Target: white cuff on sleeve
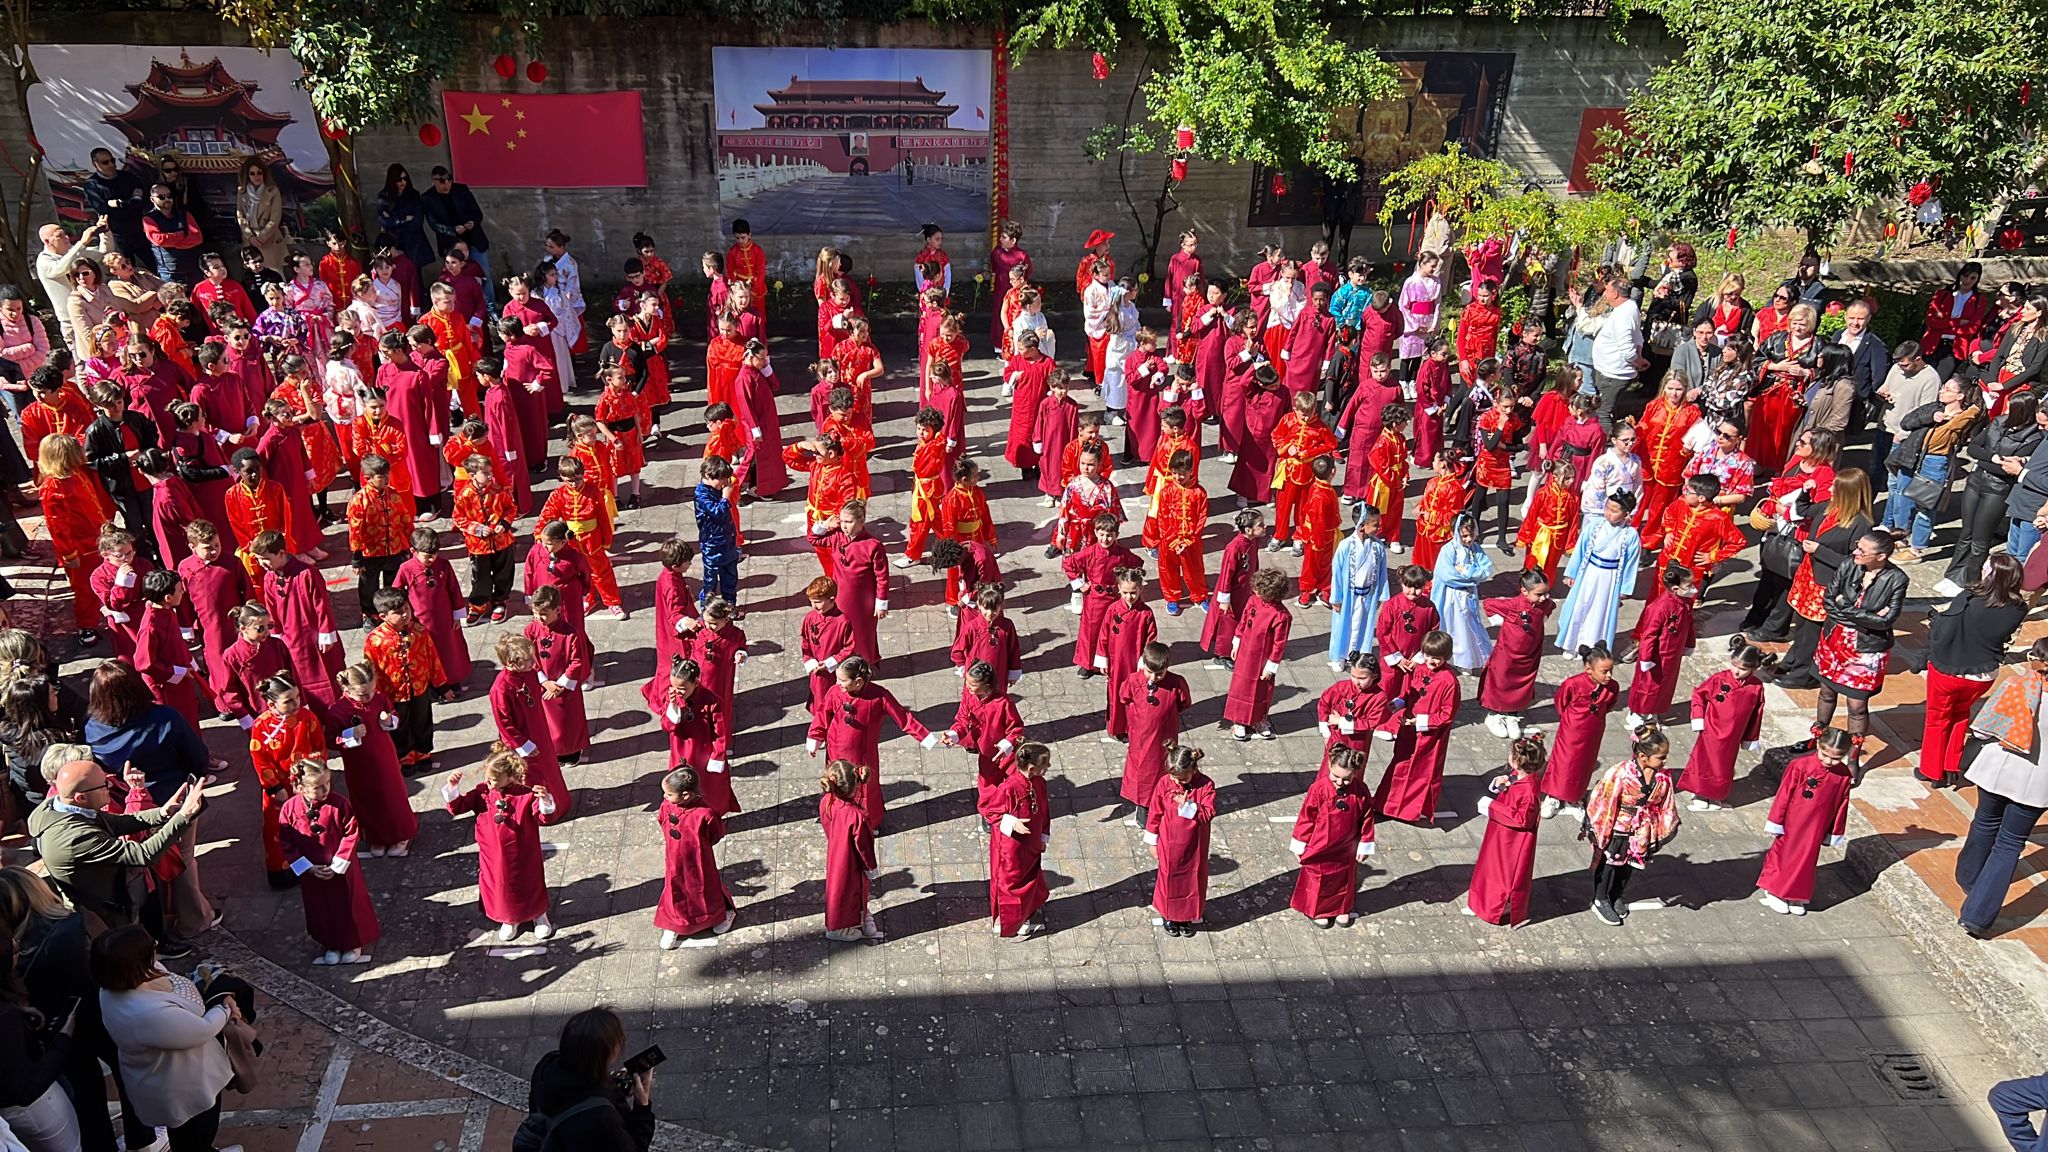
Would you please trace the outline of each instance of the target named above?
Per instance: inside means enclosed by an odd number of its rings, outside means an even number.
[[[1360,863],[1375,853],[1376,845],[1371,841],[1361,841],[1355,853],[1355,859]]]
[[[806,738],[805,745],[807,754],[813,754],[818,751],[819,743],[815,738]]]
[[[719,759],[713,759],[708,762],[706,768],[707,772],[718,774],[724,774],[727,766],[725,760]]]
[[[1763,742],[1759,740],[1745,742],[1742,746],[1744,750],[1753,751],[1762,751],[1763,747]]]
[[[558,809],[553,796],[550,792],[537,802],[537,810],[543,815],[551,815]]]
[[[874,604],[876,612],[884,612],[889,610],[889,601],[886,599],[877,599]]]
[[[1000,755],[1007,755],[1013,750],[1014,746],[1012,742],[1008,739],[1002,739],[997,746],[997,753]]]
[[[132,568],[117,572],[114,582],[115,586],[123,588],[133,588],[140,581]]]
[[[1767,833],[1773,835],[1783,835],[1786,831],[1783,825],[1775,822],[1767,821],[1765,827]]]
[[[1305,842],[1296,838],[1290,840],[1289,847],[1289,851],[1296,856],[1300,856],[1304,854],[1307,846]]]
[[[1692,730],[1696,732],[1700,732],[1704,730],[1705,722],[1703,718],[1693,718],[1690,722]]]
[[[1000,834],[1007,836],[1014,836],[1018,830],[1025,823],[1012,814],[1004,814],[999,826]]]
[[[1486,625],[1490,627],[1497,627],[1504,623],[1504,617],[1496,614],[1487,616],[1485,620]]]
[[[1847,839],[1846,835],[1831,835],[1825,842],[1827,847],[1842,847],[1847,843]]]
[[[328,866],[333,873],[337,875],[345,874],[353,861],[344,857],[338,857],[331,860]]]
[[[922,748],[929,749],[936,747],[939,742],[939,734],[929,734],[920,741]]]
[[[1106,655],[1098,654],[1094,659],[1094,667],[1097,669],[1107,669],[1109,661]]]
[[[444,803],[451,803],[462,794],[458,788],[452,785],[444,784],[441,789],[441,793],[444,799]]]
[[[819,661],[812,659],[805,659],[803,662],[803,667],[806,674],[810,674],[814,673],[819,669],[820,665]]]
[[[1269,676],[1275,676],[1280,669],[1280,665],[1275,661],[1268,661],[1264,666],[1262,675]]]
[[[317,643],[331,647],[332,646],[339,643],[341,638],[338,632],[323,632],[318,634]]]
[[[1148,831],[1144,835],[1144,843],[1148,846],[1156,846],[1159,838],[1157,833]]]
[[[1415,717],[1415,722],[1414,727],[1418,733],[1423,733],[1429,731],[1431,726],[1429,715],[1418,713]]]
[[[250,716],[243,716],[238,719],[238,723],[243,730],[247,731],[253,728],[254,721],[254,717]]]

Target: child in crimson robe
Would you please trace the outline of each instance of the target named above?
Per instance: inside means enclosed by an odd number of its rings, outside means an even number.
[[[1658,719],[1671,706],[1685,654],[1692,648],[1695,637],[1694,608],[1695,588],[1691,571],[1674,565],[1663,572],[1659,594],[1646,605],[1636,624],[1634,635],[1637,668],[1629,689],[1625,725],[1632,730],[1646,720]]]
[[[1347,445],[1344,491],[1346,495],[1359,500],[1368,500],[1371,475],[1369,456],[1381,439],[1389,410],[1402,399],[1391,356],[1378,352],[1370,358],[1360,382],[1341,411],[1336,432]]]
[[[1572,551],[1581,522],[1579,493],[1574,484],[1574,465],[1570,458],[1557,458],[1545,466],[1543,483],[1535,491],[1516,537],[1516,543],[1523,552],[1525,571],[1539,571],[1548,581],[1555,582],[1561,561]]]
[[[973,584],[971,595],[972,611],[964,612],[950,654],[957,672],[962,672],[977,662],[986,663],[994,674],[997,691],[1007,694],[1022,677],[1020,641],[1015,623],[1005,613],[1005,592],[1001,583],[992,581]]]
[[[1303,556],[1305,536],[1317,530],[1304,522],[1302,505],[1316,479],[1311,464],[1335,451],[1336,441],[1321,418],[1319,398],[1310,391],[1293,396],[1291,410],[1272,433],[1271,442],[1275,461],[1270,485],[1277,497],[1273,537],[1266,550],[1277,553],[1292,542],[1294,555]]]
[[[1141,567],[1119,568],[1115,573],[1117,598],[1103,615],[1095,648],[1095,670],[1105,675],[1108,704],[1105,730],[1108,737],[1127,741],[1127,725],[1121,690],[1124,681],[1136,672],[1143,649],[1157,638],[1156,619],[1151,608],[1143,599],[1145,578]]]
[[[584,606],[591,594],[592,576],[585,554],[576,547],[569,527],[561,521],[542,522],[537,534],[538,538],[527,554],[523,569],[523,593],[530,598],[539,587],[554,586],[562,589],[564,613],[580,624],[584,617]]]
[[[1820,848],[1845,846],[1848,809],[1853,779],[1851,760],[1854,742],[1846,730],[1829,728],[1816,737],[1814,752],[1788,763],[1766,819],[1765,828],[1773,837],[1757,881],[1762,905],[1781,914],[1804,915],[1813,892]]]
[[[149,561],[138,556],[135,537],[109,523],[100,530],[97,543],[100,562],[91,572],[90,587],[98,600],[100,613],[117,659],[130,658],[135,650],[145,603],[142,580],[155,569]]]
[[[1267,719],[1274,691],[1274,680],[1284,656],[1294,619],[1284,602],[1288,580],[1284,574],[1274,569],[1260,569],[1251,580],[1252,597],[1239,620],[1232,642],[1232,673],[1222,718],[1233,726],[1233,738],[1243,742],[1255,735],[1262,739],[1275,739]]]
[[[1142,560],[1117,540],[1117,518],[1109,513],[1100,513],[1093,518],[1092,527],[1094,542],[1062,560],[1062,568],[1072,590],[1068,609],[1081,617],[1075,643],[1073,661],[1079,676],[1084,679],[1097,675],[1106,664],[1101,646],[1104,636],[1103,621],[1117,597],[1117,573],[1124,569],[1142,569]]]
[[[1058,500],[1053,539],[1045,554],[1047,558],[1069,557],[1085,548],[1093,535],[1095,521],[1104,514],[1119,524],[1123,519],[1122,502],[1106,468],[1107,446],[1098,440],[1092,443],[1084,439],[1069,447],[1079,449],[1076,473],[1067,483]]]
[[[1195,454],[1186,448],[1174,449],[1165,474],[1148,493],[1151,497],[1141,539],[1158,557],[1160,583],[1169,616],[1180,616],[1183,601],[1207,606],[1208,588],[1202,552],[1202,535],[1208,522],[1209,500],[1197,477]]]
[[[1171,474],[1171,463],[1176,452],[1188,452],[1195,467],[1199,467],[1201,450],[1198,435],[1189,433],[1190,419],[1188,413],[1178,404],[1165,407],[1160,416],[1160,433],[1149,461],[1142,491],[1147,496],[1154,495],[1159,484]]]
[[[488,357],[478,362],[477,370],[483,390],[483,417],[489,443],[499,459],[503,460],[507,470],[506,483],[519,516],[529,515],[533,508],[532,479],[535,473],[534,461],[527,457],[519,402],[515,396],[517,385],[506,377],[503,361]]]
[[[1547,819],[1568,808],[1580,816],[1598,757],[1607,714],[1618,704],[1619,690],[1614,674],[1615,659],[1604,644],[1596,643],[1579,649],[1582,671],[1562,681],[1553,699],[1558,728],[1542,779],[1542,816]]]
[[[1251,579],[1257,569],[1259,542],[1267,532],[1263,512],[1249,508],[1238,512],[1232,522],[1237,533],[1227,543],[1220,559],[1213,598],[1205,606],[1200,648],[1212,657],[1204,666],[1212,670],[1226,670],[1231,667],[1238,624],[1251,599]]]
[[[1489,505],[1497,510],[1500,541],[1509,554],[1513,555],[1515,534],[1509,527],[1510,506],[1518,483],[1512,459],[1518,450],[1517,440],[1524,422],[1518,411],[1515,395],[1503,386],[1493,393],[1491,407],[1478,417],[1474,434],[1474,478],[1477,488],[1471,509],[1481,522]]]
[[[813,720],[817,719],[823,698],[833,685],[838,665],[856,654],[851,624],[837,605],[837,584],[831,577],[818,576],[806,586],[805,595],[811,607],[799,628],[799,652],[807,678],[808,710]]]
[[[821,790],[819,821],[826,840],[825,909],[825,938],[841,942],[884,938],[869,909],[870,881],[879,866],[874,844],[875,832],[860,801],[864,771],[848,759],[836,758],[828,762],[820,778]]]
[[[556,464],[561,483],[549,496],[538,517],[542,526],[563,523],[586,561],[590,572],[591,591],[585,595],[585,603],[572,613],[580,622],[584,611],[602,601],[605,616],[615,620],[628,619],[608,552],[613,540],[613,528],[604,492],[588,480],[582,462],[572,455],[565,455]]]
[[[688,571],[698,556],[697,548],[678,534],[663,542],[660,552],[661,570],[657,577],[655,588],[655,665],[657,669],[667,666],[671,657],[682,652],[689,632],[700,626],[697,600],[688,587]]]
[[[741,811],[727,770],[732,728],[727,709],[707,684],[699,661],[679,654],[642,689],[643,698],[669,737],[671,767],[688,767],[697,773],[697,791],[702,804],[722,823],[724,816]]]
[[[356,868],[360,829],[349,800],[333,793],[331,773],[322,760],[302,760],[291,765],[292,795],[279,810],[279,836],[292,872],[297,875],[308,934],[322,951],[311,963],[322,965],[370,963],[372,946],[382,933],[361,871]]]
[[[956,464],[954,483],[940,500],[938,530],[943,538],[964,542],[977,540],[993,548],[996,543],[996,527],[980,483],[986,478],[986,470],[975,461],[963,459]],[[950,614],[956,615],[960,597],[959,572],[949,569],[945,598]]]
[[[1672,781],[1666,768],[1670,743],[1654,723],[1636,731],[1629,759],[1615,765],[1597,781],[1587,801],[1584,836],[1594,845],[1592,868],[1593,913],[1608,926],[1621,927],[1628,912],[1624,894],[1631,879],[1674,837],[1680,824]]]
[[[430,633],[418,622],[406,593],[394,588],[378,592],[374,605],[379,622],[365,637],[363,655],[378,675],[378,688],[388,696],[399,725],[392,731],[402,767],[433,759],[433,702],[452,702],[452,689],[444,688],[448,680]]]
[[[940,734],[942,745],[965,749],[977,757],[977,805],[987,800],[1008,776],[1010,756],[1023,740],[1024,726],[1014,700],[1004,691],[995,670],[987,662],[977,661],[963,669],[963,690],[956,714],[948,729]]]
[[[284,496],[285,530],[295,550],[316,560],[325,559],[326,553],[321,547],[322,523],[314,504],[310,461],[306,457],[303,435],[291,422],[295,416],[289,404],[274,398],[264,404],[265,423],[255,449],[267,476],[274,478]]]
[[[736,908],[722,881],[714,847],[724,834],[723,822],[698,793],[698,772],[682,765],[669,771],[662,779],[663,800],[656,812],[656,822],[663,834],[664,872],[662,890],[654,912],[654,924],[661,932],[657,945],[663,950],[675,950],[684,938],[708,931],[715,937],[730,931],[736,917]]]
[[[1487,711],[1486,726],[1493,735],[1506,740],[1521,735],[1519,713],[1533,701],[1543,648],[1546,620],[1555,607],[1548,581],[1539,570],[1525,569],[1521,575],[1519,596],[1486,599],[1481,605],[1487,625],[1501,629],[1481,677],[1479,704]]]
[[[574,810],[574,803],[553,744],[553,735],[542,711],[542,689],[539,678],[537,646],[523,634],[505,633],[496,641],[495,652],[500,668],[489,693],[490,714],[501,744],[523,762],[522,777],[547,788],[556,801],[564,818]]]
[[[475,836],[478,849],[480,899],[486,916],[499,924],[497,939],[507,944],[517,938],[523,925],[532,923],[535,940],[551,939],[556,930],[549,917],[549,904],[539,826],[556,811],[556,800],[545,784],[527,785],[524,781],[525,765],[517,754],[501,749],[486,759],[482,770],[483,780],[464,792],[462,772],[450,772],[442,788],[443,803],[451,816],[475,814]]]
[[[931,380],[926,391],[925,406],[939,413],[941,420],[941,437],[944,448],[943,479],[949,486],[953,478],[953,469],[964,453],[966,436],[966,409],[963,387],[957,382],[946,364],[935,361],[930,369]]]
[[[1003,369],[1003,398],[1010,402],[1010,411],[1004,451],[1005,459],[1020,470],[1020,479],[1037,482],[1043,457],[1036,434],[1040,413],[1050,392],[1050,382],[1059,371],[1053,359],[1042,352],[1038,332],[1026,330],[1017,336],[1018,352],[1009,358]]]
[[[194,486],[179,475],[178,467],[169,453],[158,449],[147,449],[138,456],[137,468],[149,482],[150,530],[155,537],[157,553],[163,566],[175,568],[191,553],[185,535],[186,527],[204,517]]]
[[[1425,353],[1414,375],[1414,460],[1419,467],[1432,467],[1444,443],[1445,410],[1451,391],[1450,342],[1441,335],[1430,337],[1425,346]]]
[[[743,464],[735,468],[760,498],[773,498],[788,486],[788,472],[784,460],[779,417],[777,413],[774,372],[765,342],[755,339],[746,345],[739,372],[734,382],[734,409],[743,438]]]
[[[1437,608],[1426,593],[1431,579],[1430,572],[1417,563],[1403,566],[1399,573],[1399,593],[1383,604],[1374,625],[1375,642],[1382,664],[1383,680],[1391,697],[1403,697],[1424,637],[1438,628],[1440,621]]]
[[[584,481],[598,496],[611,523],[616,526],[620,520],[617,493],[617,478],[614,466],[615,456],[602,426],[589,417],[577,416],[569,420],[568,454],[582,464]]]
[[[1738,749],[1759,750],[1765,690],[1756,673],[1776,667],[1777,659],[1738,635],[1730,639],[1728,665],[1702,682],[1692,693],[1690,704],[1691,726],[1696,736],[1678,785],[1680,790],[1693,793],[1689,811],[1720,810],[1732,787]]]
[[[209,657],[214,704],[223,717],[236,723],[245,731],[249,730],[266,705],[259,686],[266,679],[291,670],[291,658],[282,641],[272,634],[272,617],[261,603],[251,602],[236,609],[230,616],[238,634],[237,639],[224,649],[217,661]]]
[[[628,380],[622,372],[615,371],[605,379],[604,389],[597,402],[594,418],[608,435],[614,483],[626,485],[628,491],[617,499],[618,506],[628,510],[640,508],[645,455],[642,440],[647,409],[645,403],[631,391]]]
[[[914,418],[917,440],[911,463],[912,482],[908,534],[904,555],[898,562],[899,567],[909,567],[923,560],[927,540],[938,522],[940,504],[945,494],[946,448],[943,434],[944,418],[936,409],[927,407],[919,410]]]
[[[685,654],[699,664],[706,689],[717,703],[725,729],[729,733],[733,729],[735,685],[737,670],[747,659],[747,636],[736,622],[736,613],[732,605],[715,596],[703,606],[702,625],[693,632]]]
[[[995,934],[1005,938],[1024,938],[1046,930],[1041,911],[1049,893],[1041,865],[1044,849],[1049,845],[1051,814],[1045,776],[1052,754],[1044,744],[1026,743],[1017,748],[1015,771],[979,803],[979,813],[990,826],[990,906]]]
[[[266,706],[249,731],[251,761],[261,792],[261,837],[269,886],[278,890],[298,884],[298,876],[288,869],[279,835],[279,813],[290,792],[292,766],[306,760],[324,764],[326,741],[320,719],[304,705],[301,690],[288,674],[278,674],[258,685]]]
[[[132,663],[148,685],[155,702],[173,708],[196,730],[200,724],[198,678],[193,674],[191,649],[181,632],[179,617],[186,602],[186,587],[177,573],[160,569],[149,572],[141,582],[146,606],[142,609]]]
[[[52,551],[68,582],[72,596],[72,613],[81,646],[90,647],[98,643],[97,628],[101,625],[100,608],[91,580],[101,530],[112,522],[117,512],[111,499],[87,467],[81,442],[68,435],[46,435],[39,447],[40,478],[37,485]]]
[[[488,619],[494,622],[505,620],[513,583],[513,548],[517,537],[513,525],[519,514],[510,492],[494,473],[487,456],[473,454],[467,458],[467,475],[456,482],[452,521],[460,535],[469,558],[470,588],[462,619],[466,627],[476,627]],[[467,662],[466,643],[461,660]]]
[[[1031,448],[1038,462],[1035,469],[1038,489],[1050,500],[1057,501],[1066,484],[1060,467],[1084,417],[1069,392],[1070,381],[1064,370],[1054,369],[1046,379],[1046,391],[1032,419],[1030,435]]]
[[[1328,747],[1341,745],[1359,751],[1365,758],[1358,763],[1361,770],[1367,765],[1374,740],[1392,743],[1398,715],[1405,702],[1392,697],[1382,688],[1382,676],[1377,657],[1368,653],[1351,653],[1339,668],[1347,675],[1322,693],[1316,706],[1319,733]]]
[[[889,564],[884,545],[867,531],[867,501],[849,498],[837,511],[836,526],[821,534],[812,534],[812,543],[829,557],[836,584],[838,606],[851,625],[855,652],[872,663],[880,661],[878,623],[888,615],[890,604]]]
[[[1362,781],[1364,755],[1351,748],[1338,746],[1326,751],[1323,767],[1311,785],[1297,815],[1289,848],[1301,864],[1290,905],[1320,928],[1349,925],[1353,919],[1358,867],[1375,851],[1373,802]]]
[[[439,532],[430,528],[416,528],[410,535],[411,554],[399,567],[392,586],[407,595],[416,617],[433,640],[446,680],[438,686],[452,699],[469,677],[472,666],[462,629],[469,616],[469,605],[463,596],[451,564],[439,554]]]
[[[283,534],[273,531],[263,533],[252,543],[252,550],[263,571],[261,595],[281,638],[291,653],[294,678],[318,705],[331,704],[336,696],[333,679],[343,666],[344,658],[339,629],[323,576],[310,565],[288,553]]]
[[[550,422],[547,381],[555,378],[552,364],[531,341],[524,338],[524,326],[517,317],[507,316],[500,320],[498,332],[501,339],[502,378],[511,403],[510,410],[515,417],[520,441],[519,455],[533,475],[544,475],[547,464]]]
[[[1495,925],[1518,927],[1527,922],[1529,894],[1533,878],[1539,823],[1539,782],[1545,758],[1543,737],[1535,732],[1515,737],[1508,751],[1507,772],[1488,783],[1488,794],[1478,801],[1487,823],[1462,912]]]
[[[873,828],[880,829],[885,809],[880,777],[879,745],[884,718],[929,749],[939,741],[889,690],[872,682],[872,666],[858,655],[841,663],[835,675],[835,684],[821,702],[820,716],[814,717],[806,733],[806,753],[814,757],[822,750],[829,759],[848,759],[866,768],[859,799]]]
[[[1295,550],[1304,557],[1298,578],[1300,607],[1308,607],[1319,600],[1327,607],[1334,607],[1332,596],[1333,559],[1337,544],[1339,501],[1332,483],[1337,467],[1336,457],[1326,454],[1315,458],[1310,468],[1312,479],[1296,506]]]
[[[1158,348],[1158,336],[1150,327],[1139,327],[1133,338],[1133,347],[1122,359],[1123,380],[1127,389],[1126,416],[1128,422],[1121,460],[1127,464],[1151,460],[1160,431],[1160,414],[1164,405],[1162,396],[1170,384],[1170,373],[1165,358]]]
[[[1167,771],[1171,751],[1180,741],[1182,715],[1193,705],[1187,679],[1170,670],[1171,655],[1169,646],[1154,641],[1144,644],[1136,668],[1114,684],[1114,696],[1126,722],[1127,748],[1118,794],[1135,807],[1124,821],[1130,827],[1147,827],[1147,810],[1162,774]]]
[[[1157,867],[1152,904],[1169,936],[1192,936],[1203,917],[1206,898],[1211,823],[1215,814],[1216,784],[1198,769],[1204,753],[1198,748],[1176,747],[1169,752],[1165,773],[1157,780],[1149,800],[1139,811],[1146,814],[1146,844],[1154,848]]]
[[[1391,761],[1374,797],[1375,812],[1382,818],[1434,825],[1440,813],[1437,807],[1450,738],[1460,698],[1458,675],[1447,666],[1455,646],[1449,633],[1433,630],[1423,638],[1418,656],[1403,688],[1406,713],[1399,721]]]
[[[410,841],[417,835],[418,823],[390,733],[397,724],[386,697],[377,690],[374,670],[363,664],[346,668],[338,679],[341,698],[327,710],[334,746],[339,747],[347,790],[366,845],[363,854],[374,858],[383,856],[408,857]]]
[[[523,628],[523,634],[535,644],[541,691],[541,711],[549,729],[559,764],[575,765],[591,742],[583,695],[594,676],[594,655],[590,641],[581,628],[571,626],[564,615],[559,588],[543,587],[529,600],[535,616]]]

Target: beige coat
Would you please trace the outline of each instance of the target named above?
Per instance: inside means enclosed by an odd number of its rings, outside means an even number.
[[[235,205],[243,243],[261,249],[268,267],[282,274],[290,274],[288,260],[290,252],[283,226],[282,196],[276,184],[266,178],[253,215],[249,210],[244,186],[238,184]]]

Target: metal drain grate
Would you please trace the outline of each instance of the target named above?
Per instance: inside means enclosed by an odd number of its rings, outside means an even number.
[[[1946,1101],[1949,1097],[1943,1085],[1946,1073],[1935,1058],[1918,1053],[1902,1052],[1867,1051],[1867,1055],[1876,1076],[1900,1101],[1911,1104],[1922,1104]]]

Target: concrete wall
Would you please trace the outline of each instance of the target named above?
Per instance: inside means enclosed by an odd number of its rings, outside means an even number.
[[[653,233],[679,275],[694,279],[697,253],[712,245],[717,232],[710,53],[713,44],[823,43],[820,30],[793,29],[776,38],[686,19],[650,19],[628,22],[557,22],[546,29],[547,92],[636,88],[643,94],[650,185],[642,189],[478,190],[491,229],[495,271],[539,258],[539,236],[557,226],[571,235],[589,280],[612,282],[635,230]],[[1655,28],[1638,25],[1626,44],[1614,40],[1604,20],[1574,19],[1537,22],[1419,18],[1366,26],[1360,39],[1383,51],[1510,52],[1515,57],[1499,140],[1499,155],[1550,186],[1564,187],[1584,108],[1622,104],[1666,52]],[[1043,277],[1056,284],[1077,257],[1080,240],[1095,226],[1113,229],[1120,267],[1129,267],[1138,252],[1137,227],[1120,194],[1116,162],[1091,163],[1082,145],[1092,127],[1121,115],[1139,60],[1131,53],[1105,83],[1093,80],[1087,53],[1036,53],[1015,63],[1010,84],[1012,215],[1023,224]],[[1190,225],[1202,232],[1204,256],[1242,274],[1259,245],[1277,240],[1303,250],[1314,237],[1311,229],[1253,229],[1247,225],[1250,170],[1197,160],[1179,191],[1180,208],[1165,223],[1169,237]],[[234,29],[194,16],[118,12],[105,18],[39,25],[35,38],[54,42],[247,43]],[[766,238],[775,275],[805,286],[817,247],[840,243],[858,255],[863,270],[904,280],[916,237],[842,237],[823,230],[815,236]],[[368,131],[357,142],[363,183],[374,190],[387,163],[404,163],[423,186],[427,167],[447,160],[446,149],[421,147],[414,126]],[[836,43],[848,47],[989,47],[987,31],[912,24],[882,28],[852,25],[839,29]],[[448,86],[479,91],[507,90],[480,53]],[[1164,171],[1165,160],[1132,161],[1131,182],[1145,211]],[[947,239],[962,276],[979,264],[985,240],[956,234]],[[0,105],[0,134],[17,141],[25,135],[10,106]],[[1353,251],[1379,252],[1376,230],[1360,229]]]

